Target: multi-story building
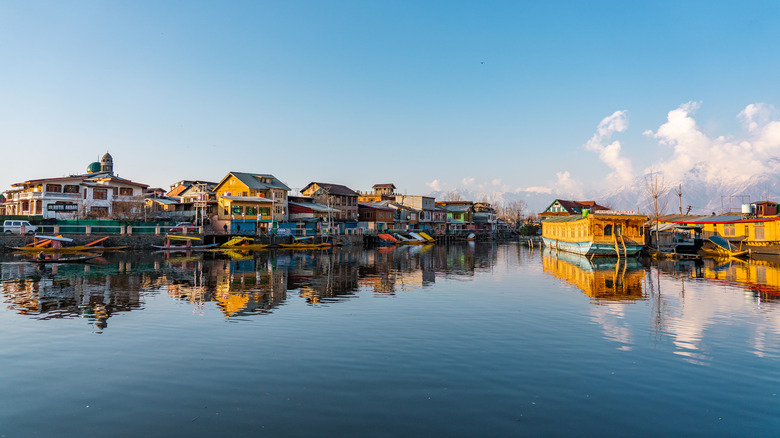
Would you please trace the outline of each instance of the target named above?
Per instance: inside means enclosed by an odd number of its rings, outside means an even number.
[[[311,182],[300,192],[305,196],[312,197],[316,202],[338,210],[336,213],[331,213],[330,220],[339,226],[340,232],[344,232],[348,228],[356,228],[358,221],[358,200],[359,194],[355,191],[345,186],[337,184],[318,182]]]
[[[227,231],[233,234],[254,234],[258,232],[268,232],[275,228],[278,222],[283,222],[287,220],[289,187],[271,174],[256,174],[240,172],[230,172],[212,189],[216,196],[217,204],[216,214],[212,218],[212,227],[217,231]]]
[[[29,180],[11,185],[12,189],[6,192],[5,215],[36,216],[47,219],[103,218],[107,219],[134,220],[142,219],[144,215],[144,197],[148,185],[134,182],[114,175],[112,155],[106,153],[100,161],[89,164],[85,174]]]

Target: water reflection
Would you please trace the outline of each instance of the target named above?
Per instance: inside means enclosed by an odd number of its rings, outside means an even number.
[[[173,299],[191,304],[195,312],[203,312],[208,303],[212,303],[228,318],[267,314],[286,302],[291,294],[312,305],[332,303],[349,299],[361,290],[383,295],[392,294],[399,290],[412,290],[434,285],[438,276],[450,279],[471,280],[476,271],[491,269],[496,260],[496,247],[492,245],[465,245],[395,247],[370,250],[354,247],[339,248],[329,251],[296,252],[292,251],[263,251],[259,252],[221,251],[185,254],[147,253],[118,253],[107,255],[90,264],[54,265],[40,266],[25,262],[17,256],[6,256],[0,266],[0,289],[5,303],[18,313],[40,319],[75,317],[86,317],[99,331],[107,328],[107,321],[112,314],[143,308],[143,295],[165,293]]]
[[[642,287],[645,274],[644,269],[636,258],[621,259],[613,258],[596,258],[590,259],[581,255],[564,252],[555,252],[545,251],[543,255],[543,271],[573,285],[592,298],[592,302],[596,304],[602,304],[614,301],[633,301],[646,299]]]

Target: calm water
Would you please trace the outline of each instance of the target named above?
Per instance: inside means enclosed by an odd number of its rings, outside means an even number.
[[[0,343],[0,437],[300,436],[381,437],[418,436],[779,436],[780,427],[780,260],[724,263],[590,263],[584,259],[529,250],[515,244],[457,246],[388,248],[376,250],[347,248],[324,252],[204,253],[189,257],[142,253],[110,254],[93,265],[36,266],[5,255],[0,266]]]

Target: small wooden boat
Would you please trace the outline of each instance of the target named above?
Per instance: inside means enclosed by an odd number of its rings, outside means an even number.
[[[266,244],[258,244],[254,243],[254,239],[247,237],[235,237],[216,248],[218,250],[224,249],[227,250],[231,249],[234,250],[258,250],[265,249],[270,245]]]
[[[100,250],[100,251],[113,250],[121,250],[126,248],[125,246],[119,247],[111,247],[95,246],[109,238],[104,237],[84,245],[70,246],[62,246],[63,243],[73,242],[73,239],[67,238],[60,236],[53,236],[35,235],[32,243],[22,247],[10,247],[16,251],[33,252],[58,253],[65,252],[80,252]]]
[[[749,256],[750,252],[749,250],[742,250],[738,248],[730,242],[719,236],[712,236],[707,239],[708,242],[712,244],[712,247],[706,248],[701,248],[705,255],[713,255],[719,257],[736,258]]]
[[[100,255],[85,255],[83,256],[68,257],[56,258],[46,258],[40,259],[38,258],[30,260],[30,262],[40,264],[46,264],[69,263],[83,263],[96,258]]]
[[[309,237],[296,238],[294,242],[290,244],[279,244],[280,247],[284,249],[324,249],[331,248],[336,245],[332,241],[319,243],[313,243],[314,239],[313,236],[307,236]]]
[[[204,250],[216,247],[218,244],[193,245],[193,241],[201,241],[201,238],[192,236],[166,235],[165,244],[163,245],[150,245],[153,247],[165,251],[181,251],[200,250]],[[184,242],[184,244],[176,245],[171,242],[178,241]]]

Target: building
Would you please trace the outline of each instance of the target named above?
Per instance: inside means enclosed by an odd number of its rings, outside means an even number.
[[[474,221],[475,229],[490,232],[496,229],[498,225],[498,219],[496,210],[488,203],[480,202],[482,203],[475,203],[473,207],[474,211]]]
[[[394,223],[395,209],[382,205],[374,203],[365,203],[362,202],[358,203],[359,213],[359,227],[368,230],[372,230],[380,232],[391,230]]]
[[[576,201],[556,199],[539,215],[543,217],[573,215],[577,215],[581,214],[583,209],[587,209],[590,211],[600,211],[609,210],[609,208],[599,205],[594,201]]]
[[[347,228],[356,228],[359,220],[358,203],[359,193],[343,185],[319,182],[311,182],[300,192],[305,196],[311,197],[317,202],[339,211],[331,214],[331,219],[339,228],[339,232],[344,233]]]
[[[289,208],[288,217],[288,222],[284,227],[291,230],[291,234],[299,236],[304,236],[326,234],[330,233],[329,224],[331,224],[330,216],[339,212],[339,210],[316,202],[313,198],[294,196],[288,196],[288,203]]]
[[[276,228],[279,222],[287,221],[289,187],[271,174],[258,174],[239,172],[229,172],[213,189],[217,203],[216,214],[212,216],[212,227],[217,231],[227,231],[232,234],[245,234],[249,235],[265,232],[270,232]]]
[[[436,203],[435,198],[427,196],[413,195],[395,195],[395,202],[418,211],[418,223],[416,228],[423,231],[434,230],[436,227],[436,222],[434,216],[436,208]]]
[[[121,178],[113,172],[113,157],[107,152],[99,162],[93,162],[87,166],[86,173],[61,177],[29,180],[11,185],[12,189],[6,192],[5,215],[37,216],[43,219],[73,219],[84,218],[130,220],[139,220],[144,218],[144,198],[148,185]]]
[[[474,204],[470,201],[439,201],[435,204],[444,209],[447,215],[447,231],[470,230],[475,229],[473,220],[474,210]]]

